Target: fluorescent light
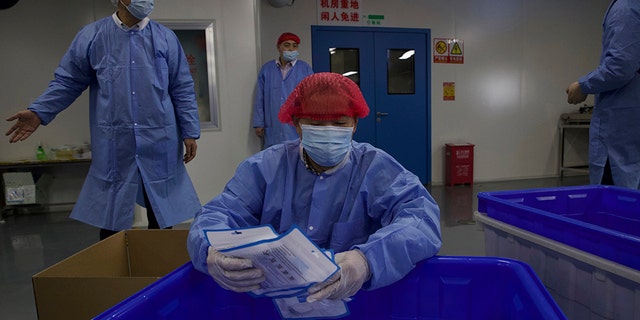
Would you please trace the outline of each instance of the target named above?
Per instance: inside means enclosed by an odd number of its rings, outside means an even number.
[[[397,59],[402,60],[403,60],[407,59],[411,57],[415,54],[415,50],[408,50],[410,51],[406,51],[402,56]]]
[[[357,74],[359,72],[355,71],[348,71],[348,72],[341,74],[346,77],[347,77],[351,75]]]

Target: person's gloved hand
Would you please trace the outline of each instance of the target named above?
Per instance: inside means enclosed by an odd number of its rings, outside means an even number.
[[[246,292],[259,289],[261,284],[265,279],[264,272],[258,268],[254,268],[251,259],[233,257],[222,254],[210,246],[208,250],[207,262],[208,272],[219,285],[225,289],[237,292]]]
[[[356,249],[335,254],[335,260],[341,270],[325,281],[314,285],[308,289],[309,296],[307,298],[307,302],[312,302],[327,299],[335,300],[346,299],[356,294],[365,282],[369,279],[370,275],[369,266],[365,256],[360,250]]]

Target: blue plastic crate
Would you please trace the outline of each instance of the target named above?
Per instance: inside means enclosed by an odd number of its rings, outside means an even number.
[[[521,190],[513,191],[483,192],[478,194],[478,211],[492,218],[618,263],[640,271],[640,191],[617,187],[596,185],[587,186]]]
[[[516,260],[481,257],[450,257],[438,256],[420,263],[406,277],[392,285],[372,291],[361,290],[348,304],[351,319],[513,319],[567,319],[529,266]],[[222,289],[209,276],[195,270],[191,264],[187,263],[170,274],[98,316],[94,319],[267,319],[280,319],[272,300],[265,298],[252,298],[248,294],[236,293]]]

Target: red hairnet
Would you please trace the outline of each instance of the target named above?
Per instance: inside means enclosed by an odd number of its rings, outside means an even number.
[[[295,43],[300,44],[300,38],[296,35],[295,34],[286,32],[287,33],[283,33],[278,39],[277,43],[278,47],[282,42],[290,40],[293,40]]]
[[[325,72],[313,74],[303,79],[296,87],[282,106],[279,112],[278,117],[281,122],[293,124],[293,118],[306,118],[321,121],[335,120],[345,116],[363,118],[368,115],[369,109],[365,100],[357,84],[348,78],[336,73]]]

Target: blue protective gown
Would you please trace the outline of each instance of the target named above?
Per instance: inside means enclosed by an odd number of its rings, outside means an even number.
[[[275,144],[281,143],[288,140],[293,140],[299,138],[294,127],[287,124],[281,123],[278,119],[278,113],[282,105],[300,81],[309,75],[314,74],[310,64],[298,59],[283,79],[281,71],[275,59],[263,65],[259,73],[257,83],[256,95],[254,103],[252,126],[265,128],[264,147],[265,149]]]
[[[637,130],[640,126],[640,49],[640,2],[633,0],[618,0],[611,3],[603,23],[602,54],[598,68],[578,80],[583,93],[595,93],[595,106],[591,121],[589,154],[590,170],[590,182],[597,185],[601,182],[607,157],[609,160],[615,185],[636,189],[640,189],[640,135]]]
[[[202,230],[234,228],[267,224],[271,224],[277,232],[282,233],[294,225],[300,227],[319,247],[334,249],[336,253],[357,248],[366,255],[372,274],[371,280],[365,284],[364,289],[373,289],[390,284],[402,278],[420,261],[436,254],[441,246],[441,239],[438,206],[416,176],[402,167],[397,161],[383,151],[365,143],[353,142],[349,157],[343,166],[318,176],[306,169],[300,155],[300,140],[292,140],[265,150],[254,155],[242,162],[222,193],[205,205],[192,224],[189,236],[188,249],[195,268],[207,274],[206,260],[208,245]]]
[[[50,123],[58,113],[65,109],[89,86],[90,90],[90,127],[92,151],[92,163],[81,192],[71,214],[72,218],[97,227],[116,231],[132,227],[135,201],[142,205],[141,180],[144,184],[161,229],[191,219],[200,210],[201,205],[183,162],[183,138],[199,138],[200,130],[193,82],[184,53],[176,36],[170,29],[152,21],[142,30],[126,32],[118,27],[111,16],[85,26],[74,39],[55,72],[55,77],[44,94],[27,108],[38,114],[44,125]]]

